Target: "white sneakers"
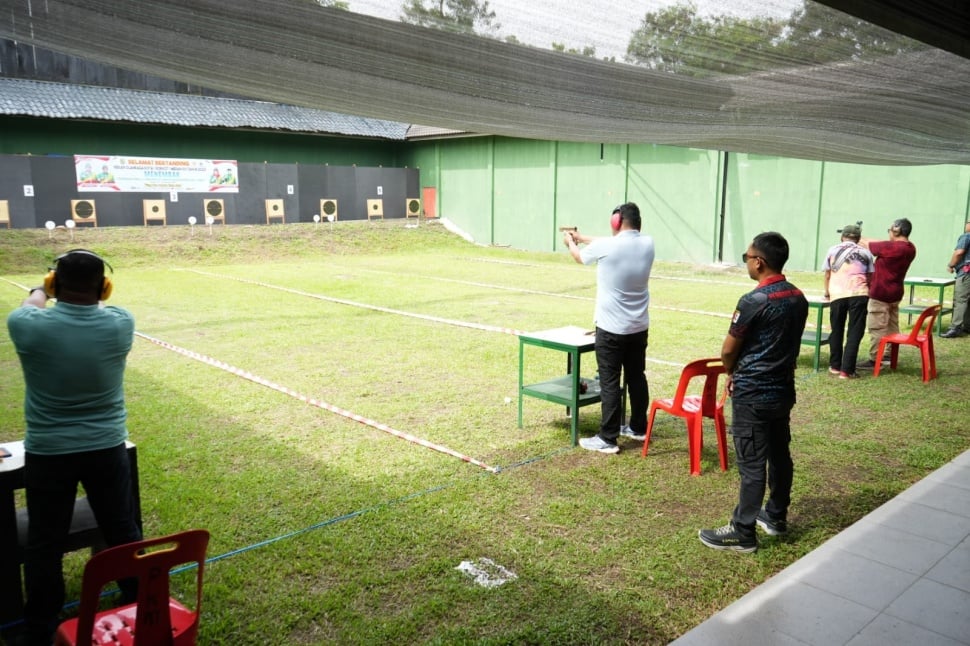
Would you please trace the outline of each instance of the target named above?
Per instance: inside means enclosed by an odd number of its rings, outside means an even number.
[[[622,428],[619,435],[641,442],[645,441],[646,436],[644,432],[644,434],[637,434],[627,425]]]
[[[619,447],[615,444],[611,444],[601,439],[598,435],[591,436],[593,437],[579,439],[579,444],[582,448],[593,451],[609,454],[615,454],[619,452]]]

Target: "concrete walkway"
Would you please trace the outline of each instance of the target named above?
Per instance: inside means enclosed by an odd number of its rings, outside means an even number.
[[[970,645],[970,450],[897,496],[674,642],[675,646],[746,645],[884,646],[891,644],[930,646]]]

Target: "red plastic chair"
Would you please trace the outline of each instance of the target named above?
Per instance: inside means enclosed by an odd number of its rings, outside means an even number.
[[[97,645],[107,644],[155,646],[194,645],[197,637],[202,596],[202,579],[209,532],[203,529],[197,529],[113,547],[95,554],[86,564],[83,574],[79,616],[61,623],[55,637],[56,646]],[[197,563],[196,584],[196,600],[193,611],[169,596],[169,575],[171,568],[190,563]],[[136,603],[119,608],[98,612],[99,599],[103,588],[110,582],[130,577],[138,577],[138,598]]]
[[[921,313],[915,325],[908,334],[898,333],[888,335],[880,339],[873,373],[873,377],[878,377],[887,344],[891,346],[890,359],[890,368],[895,370],[897,366],[899,347],[903,345],[917,346],[920,350],[922,361],[922,382],[927,382],[937,377],[934,346],[932,333],[935,321],[942,307],[938,304],[927,308]]]
[[[682,372],[675,396],[671,398],[653,400],[650,407],[648,422],[642,453],[643,458],[647,455],[655,414],[660,409],[685,419],[687,424],[690,472],[692,476],[701,474],[700,459],[703,442],[703,418],[710,418],[714,420],[718,443],[721,471],[727,471],[727,451],[726,428],[723,410],[727,393],[726,389],[719,400],[717,396],[719,376],[727,372],[720,358],[707,358],[693,361],[685,366]],[[702,395],[687,395],[691,380],[704,376]]]

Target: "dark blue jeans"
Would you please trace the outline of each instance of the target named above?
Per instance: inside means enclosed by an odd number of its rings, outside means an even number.
[[[733,523],[740,532],[754,534],[757,517],[763,502],[767,485],[769,496],[764,506],[770,518],[778,520],[786,520],[793,478],[793,463],[790,453],[790,418],[791,404],[770,408],[757,407],[733,402],[731,428],[741,482],[740,487],[739,502],[733,513]]]
[[[859,347],[866,330],[866,324],[868,296],[855,296],[831,301],[830,310],[831,331],[829,339],[830,357],[830,367],[850,375],[855,373]],[[846,321],[848,321],[848,330],[846,333]]]
[[[28,517],[28,534],[24,567],[26,595],[25,620],[28,643],[50,645],[57,626],[58,615],[64,603],[65,591],[62,564],[64,542],[70,528],[78,484],[82,484],[92,510],[107,545],[112,546],[141,540],[142,536],[136,520],[132,490],[130,463],[126,447],[124,442],[115,448],[59,455],[42,455],[27,453],[25,457],[25,477]],[[119,582],[125,601],[134,602],[137,588],[136,581]]]
[[[600,380],[602,415],[599,437],[607,442],[615,444],[619,435],[621,420],[623,416],[621,374],[625,379],[629,394],[631,415],[629,425],[635,433],[644,434],[646,430],[646,417],[649,398],[649,389],[645,371],[645,355],[648,343],[648,331],[625,335],[614,334],[596,327],[595,350]]]

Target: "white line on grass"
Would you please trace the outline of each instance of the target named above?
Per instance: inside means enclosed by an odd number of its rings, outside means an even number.
[[[325,301],[409,317],[463,327],[520,336],[528,333],[515,329],[481,324],[448,319],[398,310],[326,296],[262,282],[221,274],[194,269],[186,269],[186,271],[208,276],[227,279],[268,288]],[[682,367],[685,364],[674,362],[648,358],[647,361],[663,365]]]
[[[501,468],[490,466],[476,459],[449,448],[392,428],[384,424],[303,394],[254,374],[213,358],[180,347],[136,331],[135,335],[157,345],[208,365],[216,367],[235,375],[290,396],[310,405],[329,411],[405,440],[454,457],[494,473],[498,472]]]
[[[512,292],[586,301],[595,301],[594,297],[527,289],[493,284],[434,276],[409,274],[410,278],[420,278],[424,280],[431,280],[508,291]],[[652,309],[694,314],[724,318],[731,318],[732,314],[684,308],[680,308],[651,304]],[[348,271],[357,271],[399,276],[400,272],[362,268],[344,268]]]
[[[514,329],[449,319],[388,308],[317,294],[257,281],[221,274],[213,273],[195,269],[186,270],[202,275],[228,279],[264,287],[320,300],[372,310],[458,326],[519,336],[524,332]]]
[[[28,290],[29,288],[24,285],[11,280],[4,277],[0,277],[0,280],[4,280],[3,281],[8,283],[23,290]]]

